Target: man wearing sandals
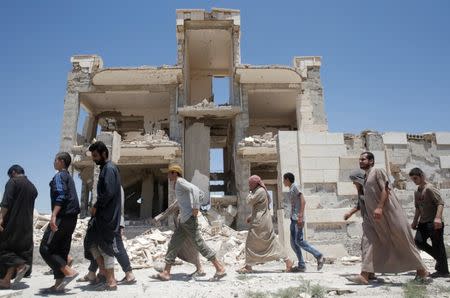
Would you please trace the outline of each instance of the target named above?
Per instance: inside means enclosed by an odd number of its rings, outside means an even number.
[[[170,186],[174,188],[176,197],[180,211],[180,223],[172,236],[168,246],[168,250],[165,259],[166,264],[163,272],[152,277],[164,281],[168,281],[170,278],[170,272],[171,268],[174,263],[178,253],[187,237],[190,238],[198,251],[209,261],[211,261],[216,270],[213,280],[218,280],[222,278],[226,275],[224,266],[217,260],[215,252],[208,247],[201,236],[197,218],[200,206],[199,202],[193,191],[194,185],[182,178],[182,168],[178,165],[171,165],[168,170],[168,177]]]
[[[92,160],[101,167],[97,185],[97,200],[91,210],[93,219],[91,227],[88,230],[86,236],[89,250],[99,267],[100,274],[106,277],[106,284],[97,290],[102,290],[113,291],[117,290],[117,283],[114,273],[114,256],[119,252],[117,244],[117,238],[120,233],[121,205],[121,180],[117,166],[108,160],[109,150],[103,142],[97,141],[88,148],[92,155]]]
[[[373,265],[373,273],[397,273],[416,270],[416,281],[425,283],[429,282],[428,271],[420,256],[418,249],[415,245],[413,236],[405,213],[391,185],[385,170],[374,167],[375,161],[373,153],[369,152],[365,152],[360,155],[359,163],[361,169],[365,171],[364,192],[364,201],[367,212],[366,224],[366,235],[372,247]],[[346,278],[356,284],[365,285],[370,281],[368,272],[350,277]]]
[[[75,229],[80,209],[79,202],[73,178],[67,170],[71,163],[71,156],[66,152],[61,152],[56,155],[54,162],[54,167],[57,172],[50,183],[51,208],[52,213],[50,222],[43,236],[40,246],[40,254],[47,264],[51,267],[55,280],[55,284],[47,290],[50,292],[60,292],[64,291],[65,286],[78,276],[78,272],[71,268],[68,263],[68,258],[71,246],[72,236]]]
[[[0,280],[0,289],[7,289],[11,288],[11,279],[16,276],[13,285],[18,283],[24,276],[31,267],[27,264],[31,262],[34,244],[33,241],[33,220],[34,204],[38,193],[34,185],[28,180],[22,167],[18,165],[13,165],[8,171],[9,180],[5,187],[3,198],[0,204],[0,272],[4,272],[4,276]]]

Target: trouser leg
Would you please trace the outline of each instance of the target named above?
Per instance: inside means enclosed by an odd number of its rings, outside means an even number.
[[[212,249],[208,247],[201,235],[200,232],[198,225],[198,218],[193,216],[189,219],[189,220],[179,225],[184,229],[186,236],[193,240],[195,246],[202,256],[206,258],[209,262],[215,259],[216,254]]]

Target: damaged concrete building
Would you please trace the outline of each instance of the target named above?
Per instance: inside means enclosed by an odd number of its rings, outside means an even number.
[[[213,9],[209,12],[201,9],[176,10],[177,63],[173,66],[147,67],[104,67],[102,59],[95,55],[80,55],[71,57],[72,68],[68,78],[60,149],[74,154],[73,168],[80,173],[82,184],[81,205],[85,215],[90,197],[95,196],[95,168],[86,153],[88,146],[94,139],[104,141],[110,148],[111,158],[119,166],[126,195],[125,216],[130,221],[151,218],[165,210],[173,197],[167,181],[166,170],[170,163],[177,162],[184,166],[186,179],[195,181],[205,192],[211,192],[213,208],[235,229],[245,229],[249,210],[245,202],[248,192],[248,177],[256,173],[264,180],[273,198],[274,216],[282,241],[288,246],[285,215],[289,206],[284,200],[287,190],[282,184],[282,173],[289,171],[296,175],[306,196],[308,209],[306,235],[311,242],[338,255],[359,252],[360,218],[355,217],[352,222],[344,222],[343,215],[355,201],[355,189],[347,177],[350,171],[358,168],[358,156],[363,151],[369,150],[375,152],[377,166],[385,168],[395,181],[401,200],[411,213],[413,186],[408,180],[407,171],[414,166],[421,166],[448,199],[450,192],[450,133],[431,133],[420,135],[367,132],[356,135],[329,132],[324,106],[323,90],[320,76],[321,56],[293,57],[293,65],[250,65],[241,63],[240,48],[240,11],[230,9]],[[219,150],[223,164],[223,172],[211,172],[210,150]],[[225,80],[228,85],[228,97],[220,98],[213,92],[216,80]],[[78,131],[79,121],[84,120],[83,130]]]

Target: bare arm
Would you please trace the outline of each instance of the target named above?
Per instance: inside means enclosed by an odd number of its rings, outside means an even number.
[[[438,205],[437,208],[437,210],[434,222],[434,228],[437,229],[441,229],[442,227],[442,217],[444,206],[445,205]]]

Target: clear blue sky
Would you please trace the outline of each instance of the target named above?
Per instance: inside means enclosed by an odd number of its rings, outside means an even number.
[[[69,60],[73,54],[97,54],[102,57],[106,66],[129,66],[176,64],[175,8],[202,8],[221,7],[241,9],[241,46],[242,62],[250,64],[291,64],[294,55],[323,55],[322,78],[324,86],[326,110],[331,131],[356,132],[369,128],[381,131],[399,131],[416,132],[449,130],[450,58],[450,1],[417,1],[413,0],[395,1],[335,1],[111,1],[38,1],[0,0],[0,122],[0,188],[7,181],[6,171],[11,164],[18,163],[24,166],[30,179],[36,184],[40,193],[37,203],[38,210],[48,210],[48,183],[53,174],[52,159],[58,149],[67,74],[71,67]]]

